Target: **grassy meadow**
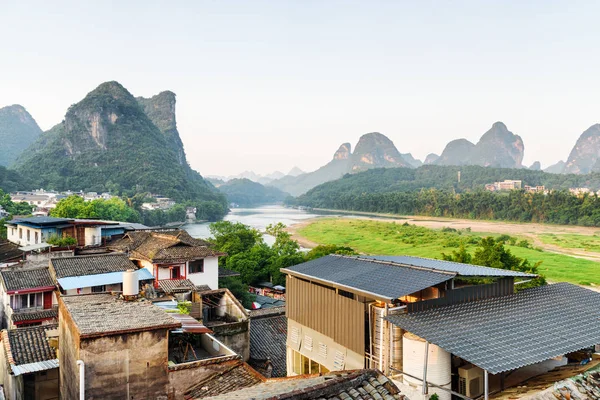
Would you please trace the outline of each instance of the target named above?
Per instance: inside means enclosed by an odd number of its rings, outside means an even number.
[[[298,229],[297,234],[313,242],[321,244],[331,244],[349,246],[364,254],[395,255],[407,255],[434,258],[441,258],[442,253],[450,254],[462,244],[472,253],[477,246],[479,238],[486,236],[499,236],[499,234],[491,234],[446,228],[439,230],[392,222],[339,218],[328,218],[314,221]],[[565,255],[552,253],[525,246],[522,238],[516,237],[506,242],[506,247],[517,256],[528,259],[532,264],[542,260],[539,270],[547,279],[554,282],[563,281],[586,285],[600,285],[600,263]],[[587,240],[591,240],[600,247],[600,238],[587,236]],[[549,237],[554,236],[561,240],[560,236],[580,236],[578,235],[544,235]]]

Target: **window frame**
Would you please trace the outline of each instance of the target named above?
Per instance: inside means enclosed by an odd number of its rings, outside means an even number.
[[[204,259],[198,259],[200,260],[195,260],[188,262],[188,274],[204,273]],[[199,271],[193,271],[192,268],[192,263],[196,263],[199,262]],[[197,265],[194,265],[194,267],[197,267]]]

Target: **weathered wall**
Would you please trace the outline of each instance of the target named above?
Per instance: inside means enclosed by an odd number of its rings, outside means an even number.
[[[86,400],[113,399],[166,399],[168,387],[168,334],[167,330],[149,331],[81,340],[80,358],[86,363]]]
[[[70,316],[62,304],[59,304],[59,344],[58,357],[60,361],[59,375],[60,393],[61,399],[77,399],[79,396],[79,372],[76,362],[79,358],[79,336],[75,326]]]
[[[187,278],[191,281],[196,285],[208,285],[212,290],[218,289],[218,257],[206,257],[204,260],[204,272],[198,273],[190,273],[186,262],[185,266],[187,274]]]
[[[35,396],[36,400],[53,400],[59,398],[59,372],[58,368],[53,369],[41,372],[37,372],[35,375]]]
[[[250,341],[249,320],[221,325],[210,326],[214,333],[213,336],[236,353],[242,357],[244,361],[248,361],[250,354],[250,350],[249,345]]]

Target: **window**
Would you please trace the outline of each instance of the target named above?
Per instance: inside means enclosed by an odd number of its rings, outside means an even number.
[[[11,307],[15,310],[30,308],[39,307],[43,307],[43,293],[32,293],[26,294],[12,296],[11,303]]]
[[[22,239],[22,228],[19,228],[19,239]]]
[[[30,234],[31,233],[29,229],[27,231],[26,237],[27,235],[27,241],[28,243],[31,239]]]
[[[292,354],[292,365],[293,373],[297,375],[308,374],[326,373],[330,371],[329,370],[315,361],[309,358],[294,350],[291,350]]]
[[[172,267],[170,271],[171,273],[171,279],[179,279],[181,278],[180,271],[180,266],[175,266],[177,267]]]
[[[204,271],[204,259],[202,259],[198,260],[190,261],[188,265],[188,273],[192,274],[193,273],[203,273]]]
[[[34,240],[35,244],[38,244],[38,232],[35,232],[34,237],[35,239]]]
[[[351,292],[346,291],[341,289],[338,289],[338,294],[341,296],[346,297],[350,299],[354,299],[354,294]]]
[[[93,286],[91,289],[92,293],[98,293],[105,292],[106,290],[105,285],[101,285],[97,286]]]

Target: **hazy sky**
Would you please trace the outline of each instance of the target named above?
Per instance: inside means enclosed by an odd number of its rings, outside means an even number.
[[[464,137],[474,142],[499,119],[525,140],[525,165],[539,159],[544,167],[566,157],[580,134],[591,125],[600,121],[600,2],[594,1],[341,1],[280,0],[200,1],[94,1],[0,1],[0,106],[18,103],[26,107],[44,130],[61,121],[68,107],[104,81],[117,80],[136,96],[150,96],[166,89],[176,92],[178,125],[190,164],[204,175],[228,175],[251,169],[263,174],[277,169],[286,172],[295,165],[310,171],[328,162],[342,142],[356,143],[361,134],[378,130],[392,139],[401,152],[410,152],[421,159],[431,152],[440,153],[449,140]]]

